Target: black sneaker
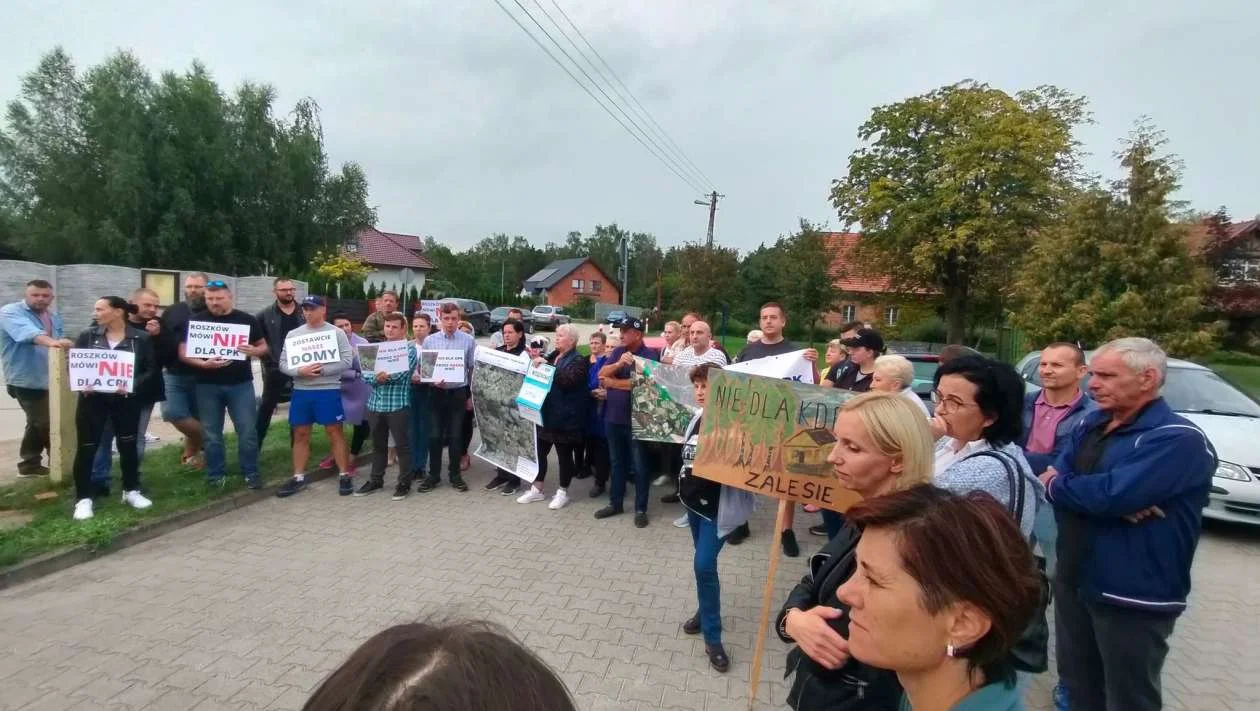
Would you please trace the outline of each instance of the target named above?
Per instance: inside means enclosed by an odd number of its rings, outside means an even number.
[[[808,531],[811,535],[828,537],[828,532],[825,524],[818,524],[809,527]]]
[[[674,503],[678,503],[680,499],[678,494],[675,492],[664,496],[660,498],[661,503],[669,504]]]
[[[605,519],[613,516],[622,514],[624,512],[622,508],[609,505],[598,510],[594,514],[595,519]]]
[[[369,480],[360,486],[358,490],[354,492],[354,496],[366,496],[374,493],[384,488],[383,482]]]
[[[417,491],[421,493],[426,493],[431,491],[440,485],[440,480],[432,476],[423,478],[417,488]]]
[[[702,628],[699,619],[699,612],[698,612],[683,623],[682,628],[684,632],[689,635],[695,635],[700,633]]]
[[[276,492],[276,496],[280,498],[286,498],[298,493],[306,488],[307,484],[305,480],[300,480],[296,478],[292,478],[279,487]]]
[[[726,539],[726,543],[730,545],[741,545],[751,534],[750,529],[746,522],[739,526],[730,533]]]
[[[598,498],[602,496],[606,493],[606,485],[597,483],[592,488],[589,493],[590,498]]]
[[[706,644],[705,647],[706,654],[712,667],[717,671],[724,674],[730,668],[730,660],[721,643],[712,645]]]
[[[520,479],[513,477],[502,489],[501,494],[505,496],[513,496],[518,492],[520,485]]]
[[[800,549],[793,530],[789,529],[783,531],[781,535],[781,545],[784,556],[794,558],[800,556]]]
[[[396,487],[394,493],[391,497],[393,501],[399,501],[408,497],[411,492],[411,488],[409,484],[405,484],[399,483]]]
[[[507,478],[501,474],[497,474],[483,487],[487,490],[495,490],[507,483]]]
[[[461,492],[466,492],[470,489],[467,484],[460,475],[457,474],[450,477],[450,483],[455,490]]]
[[[649,520],[646,512],[636,512],[634,516],[634,524],[636,528],[644,528],[648,526]]]
[[[47,467],[41,466],[23,471],[19,471],[18,476],[20,478],[31,478],[46,477],[50,475],[50,469]]]
[[[339,496],[348,496],[352,495],[354,491],[353,486],[353,477],[348,475],[339,475]]]

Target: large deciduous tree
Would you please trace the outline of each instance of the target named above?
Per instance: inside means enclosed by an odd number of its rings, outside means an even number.
[[[316,103],[305,98],[283,119],[274,115],[275,91],[269,87],[245,83],[232,96],[223,93],[205,68],[197,62],[185,73],[166,72],[154,79],[132,55],[122,51],[80,75],[65,51],[56,48],[22,82],[21,96],[7,105],[6,124],[0,131],[0,238],[29,258],[52,263],[99,262],[135,266],[199,267],[232,273],[303,270],[316,251],[333,249],[357,229],[375,222],[375,213],[367,204],[367,181],[360,167],[350,162],[334,172],[328,167]]]
[[[1087,119],[1084,100],[1051,86],[1010,94],[970,80],[876,109],[859,130],[859,138],[867,144],[850,155],[847,175],[833,182],[831,200],[846,225],[860,223],[864,234],[855,256],[889,275],[895,285],[904,289],[925,288],[941,291],[946,305],[949,342],[962,343],[974,303],[993,300],[1013,276],[1011,267],[1025,254],[1034,233],[1056,220],[1079,175],[1073,128]]]
[[[1171,353],[1186,356],[1201,354],[1213,349],[1221,327],[1203,320],[1204,299],[1211,282],[1209,268],[1191,254],[1186,227],[1180,220],[1180,204],[1171,199],[1179,184],[1179,164],[1173,156],[1159,154],[1165,142],[1162,134],[1143,122],[1135,129],[1117,158],[1128,174],[1107,188],[1098,187],[1085,191],[1072,201],[1062,222],[1044,229],[1037,237],[1017,284],[1018,309],[1014,320],[1037,344],[1058,340],[1079,341],[1091,347],[1122,336],[1145,336],[1158,342]]]

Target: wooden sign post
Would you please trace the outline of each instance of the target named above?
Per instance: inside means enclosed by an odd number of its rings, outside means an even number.
[[[761,672],[763,654],[770,621],[771,605],[778,565],[781,555],[781,535],[789,507],[796,505],[787,499],[779,499],[774,532],[772,538],[767,578],[763,591],[763,597],[757,637],[756,638],[750,676],[749,711],[753,711],[758,691]]]
[[[64,348],[48,348],[48,354],[50,439],[49,460],[50,479],[54,482],[60,482],[64,479],[73,479],[73,467],[77,444],[76,412],[77,408],[77,395],[69,389],[68,354]]]

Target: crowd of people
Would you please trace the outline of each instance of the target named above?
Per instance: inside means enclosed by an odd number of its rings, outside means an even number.
[[[828,461],[839,484],[861,499],[844,513],[825,510],[811,532],[828,537],[779,612],[774,626],[788,650],[789,704],[793,709],[1017,709],[1028,678],[1049,668],[1047,607],[1053,605],[1057,667],[1056,708],[1106,711],[1161,708],[1160,675],[1169,639],[1190,590],[1190,570],[1216,457],[1203,431],[1169,409],[1160,396],[1168,358],[1156,343],[1125,337],[1101,346],[1089,361],[1075,343],[1050,343],[1040,354],[1041,390],[1030,395],[1012,366],[958,346],[941,353],[928,407],[912,390],[914,368],[866,324],[850,323],[815,370],[815,384],[858,392],[837,413]],[[305,489],[313,426],[326,430],[342,496],[381,491],[391,456],[398,463],[395,500],[441,486],[445,452],[446,481],[464,493],[473,406],[470,391],[476,343],[456,304],[442,303],[437,319],[418,311],[409,321],[387,291],[359,334],[318,295],[298,299],[291,280],[275,279],[275,303],[256,316],[237,310],[228,284],[195,272],[184,279],[184,301],[157,316],[157,295],[145,289],[96,301],[93,326],[68,340],[47,282],[31,280],[23,301],[0,308],[0,348],[8,390],[28,416],[17,469],[22,476],[43,476],[42,452],[48,448],[48,348],[120,349],[134,353],[134,385],[130,390],[82,392],[79,397],[74,519],[90,519],[95,501],[109,493],[109,443],[118,447],[125,504],[148,508],[141,480],[144,428],[155,405],[185,437],[183,461],[220,487],[227,477],[223,432],[225,412],[236,429],[240,474],[251,489],[261,487],[257,452],[277,404],[287,398],[294,474],[276,493],[288,497]],[[541,407],[538,477],[528,483],[501,469],[485,487],[560,510],[570,502],[572,482],[592,477],[591,498],[609,497],[594,518],[607,519],[626,512],[627,485],[633,483],[633,524],[647,527],[653,456],[674,474],[663,500],[681,502],[686,513],[674,523],[691,531],[696,611],[681,623],[684,633],[702,636],[709,664],[722,673],[732,665],[723,643],[718,558],[723,547],[747,540],[756,495],[711,481],[693,469],[711,370],[795,351],[815,363],[819,353],[784,339],[787,312],[769,302],[744,348],[731,360],[696,313],[665,325],[666,348],[648,347],[643,320],[628,316],[615,324],[617,345],[602,331],[592,334],[584,356],[575,327],[559,326],[553,347],[529,341],[518,311],[501,328],[498,350],[555,367],[553,384]],[[424,680],[438,675],[430,649],[497,649],[526,669],[537,659],[494,641],[493,630],[418,626],[390,630],[371,641],[317,691],[308,708],[333,708],[382,673],[380,655],[402,646]],[[635,357],[686,367],[700,408],[678,446],[637,441],[630,425]],[[189,321],[245,326],[242,360],[192,355],[186,345]],[[408,370],[393,375],[363,369],[356,349],[371,342],[406,341],[411,327]],[[459,382],[423,382],[417,369],[417,350],[461,350],[465,371]],[[289,365],[287,338],[332,335],[338,358],[316,365]],[[356,490],[351,460],[372,439],[371,472]],[[799,556],[792,505],[780,535],[785,556]],[[568,692],[545,683],[535,708],[562,708]],[[559,484],[548,498],[546,462],[555,450]],[[255,398],[250,358],[263,360],[263,393]]]

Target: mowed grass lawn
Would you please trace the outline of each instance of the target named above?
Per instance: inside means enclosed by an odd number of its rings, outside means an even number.
[[[226,438],[228,480],[223,488],[206,486],[205,472],[180,465],[181,446],[177,443],[147,450],[141,470],[141,485],[154,506],[140,512],[121,503],[121,480],[116,457],[110,498],[97,500],[94,519],[86,521],[73,521],[74,488],[72,480],[56,484],[46,480],[24,480],[0,490],[0,512],[24,513],[34,517],[26,525],[0,533],[0,569],[44,553],[82,544],[98,547],[106,546],[121,533],[142,523],[198,508],[246,489],[237,464],[235,435],[229,433]],[[288,422],[278,420],[273,423],[260,453],[260,473],[265,483],[275,484],[292,475]],[[321,428],[314,428],[310,469],[328,454],[328,442]]]

